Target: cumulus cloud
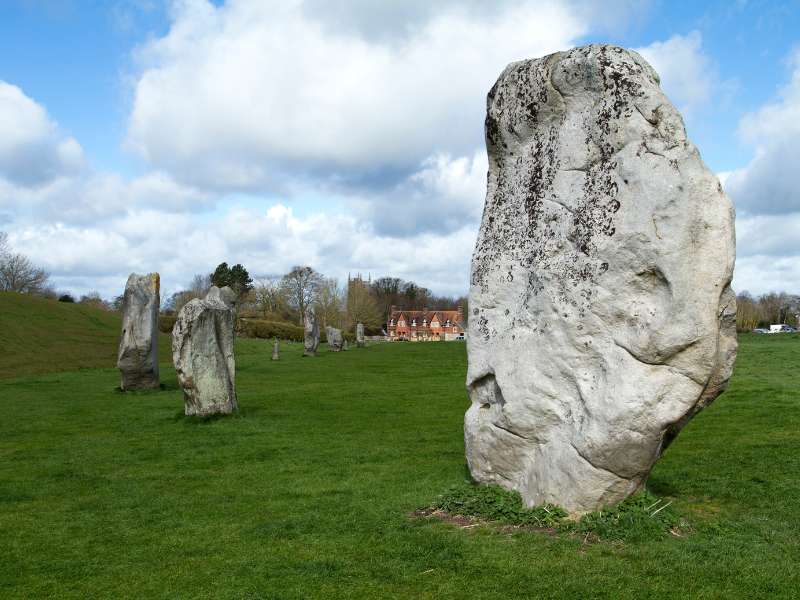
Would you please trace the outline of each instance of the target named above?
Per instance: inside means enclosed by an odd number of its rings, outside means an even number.
[[[476,232],[470,226],[445,234],[423,233],[403,240],[380,235],[353,216],[316,213],[300,218],[285,204],[276,204],[263,211],[232,205],[220,219],[210,220],[187,214],[166,214],[155,210],[134,211],[106,222],[102,229],[86,225],[32,223],[15,229],[10,236],[12,246],[55,274],[55,284],[81,294],[96,288],[107,297],[117,295],[123,287],[127,274],[132,271],[160,271],[165,295],[183,288],[194,273],[206,273],[221,261],[244,263],[252,274],[286,273],[294,264],[310,264],[327,275],[344,278],[349,271],[410,278],[441,293],[461,294],[465,291],[469,259]]]
[[[438,154],[425,160],[417,171],[386,191],[372,194],[367,199],[357,200],[353,203],[363,218],[375,226],[377,233],[404,237],[422,232],[448,233],[469,225],[476,227],[481,215],[486,189],[487,155],[485,150],[476,150],[471,156],[453,157],[447,154]]]
[[[14,184],[25,186],[34,186],[49,182],[60,176],[80,171],[84,165],[84,158],[82,148],[75,139],[62,135],[43,107],[23,93],[19,87],[0,80],[0,179],[5,179]]]
[[[800,136],[800,50],[791,57],[790,66],[792,70],[789,83],[781,90],[777,100],[745,116],[741,121],[739,131],[741,138],[755,147],[755,157],[747,166],[730,174],[726,181],[726,189],[736,203],[737,209],[746,214],[766,214],[779,215],[800,211],[797,176],[800,171],[800,153],[796,150]]]
[[[693,31],[686,35],[675,35],[664,41],[657,41],[647,46],[635,49],[656,69],[660,76],[663,89],[672,101],[684,113],[690,115],[710,102],[716,84],[715,65],[702,48],[702,36],[699,31]]]
[[[75,176],[62,176],[35,187],[14,184],[0,180],[0,212],[22,218],[77,224],[100,224],[105,220],[132,211],[155,208],[163,212],[199,211],[213,206],[216,198],[207,192],[180,184],[163,172],[154,171],[132,179],[127,179],[115,173],[98,173],[87,170]]]
[[[219,187],[276,188],[285,177],[334,178],[337,182],[364,181],[376,176],[401,181],[423,161],[438,154],[468,156],[481,145],[485,95],[502,69],[511,61],[565,49],[589,28],[574,4],[554,1],[500,3],[489,12],[484,3],[426,3],[423,11],[397,2],[362,13],[368,21],[339,30],[329,8],[326,15],[314,11],[314,2],[291,1],[233,0],[219,7],[205,0],[186,0],[175,5],[170,32],[140,49],[142,69],[135,81],[127,142],[153,165],[185,181]],[[392,35],[371,30],[369,23],[386,19],[391,10],[400,14]]]

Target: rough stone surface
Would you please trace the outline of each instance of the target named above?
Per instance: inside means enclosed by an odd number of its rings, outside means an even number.
[[[518,490],[528,505],[554,502],[573,512],[589,511],[623,499],[642,487],[655,461],[690,418],[724,391],[736,354],[735,297],[730,287],[735,255],[732,205],[686,136],[682,118],[660,89],[658,75],[638,54],[615,47],[594,45],[508,65],[487,97],[486,139],[490,163],[486,202],[471,269],[467,383],[472,403],[465,417],[466,456],[474,479]]]
[[[315,356],[320,342],[319,326],[314,309],[313,307],[308,307],[305,312],[304,317],[304,352],[303,356]]]
[[[341,330],[327,325],[326,330],[327,343],[329,350],[337,353],[343,349],[344,339]]]
[[[363,323],[358,323],[356,326],[356,339],[357,347],[362,348],[360,347],[365,347],[365,340],[364,327]]]
[[[131,274],[127,281],[122,304],[122,331],[118,351],[117,365],[121,373],[121,386],[123,390],[152,389],[160,387],[158,360],[158,320],[160,304],[160,280],[158,272],[145,275]]]
[[[181,309],[172,332],[172,343],[173,359],[179,383],[184,392],[185,415],[204,416],[230,413],[236,410],[234,339],[235,314],[231,300],[236,295],[228,288],[212,287],[205,298],[192,300]]]
[[[272,355],[271,360],[276,361],[280,359],[279,352],[279,344],[278,340],[275,340],[274,342]]]

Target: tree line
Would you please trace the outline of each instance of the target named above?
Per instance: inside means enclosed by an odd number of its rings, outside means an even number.
[[[463,305],[466,314],[467,298],[436,295],[428,289],[413,282],[393,277],[383,277],[373,280],[356,276],[343,283],[332,277],[328,277],[309,266],[295,266],[284,274],[258,276],[251,278],[246,268],[239,264],[229,267],[227,263],[221,263],[213,273],[195,275],[187,288],[167,298],[163,308],[167,313],[177,313],[184,304],[195,298],[203,297],[211,285],[229,285],[239,296],[239,317],[301,324],[306,307],[313,306],[322,326],[330,326],[349,329],[359,322],[363,323],[368,332],[378,333],[385,328],[388,313],[392,305],[411,310],[452,308],[459,304]]]
[[[743,332],[758,328],[767,328],[772,324],[787,324],[797,326],[800,313],[800,295],[795,295],[782,292],[773,292],[755,297],[745,290],[737,295],[737,331]]]

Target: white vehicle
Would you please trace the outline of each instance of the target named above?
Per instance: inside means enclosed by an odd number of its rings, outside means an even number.
[[[770,327],[769,333],[773,333],[792,332],[797,331],[792,326],[785,324],[771,324]]]

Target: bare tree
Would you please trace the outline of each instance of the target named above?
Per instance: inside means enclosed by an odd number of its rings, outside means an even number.
[[[317,317],[320,321],[322,327],[331,326],[341,328],[345,310],[345,303],[344,292],[335,278],[329,278],[323,280],[319,287],[316,299],[314,304]]]
[[[201,298],[207,294],[212,284],[210,275],[206,274],[195,274],[191,281],[187,291],[193,293],[194,297]]]
[[[301,325],[306,308],[313,303],[316,298],[323,280],[322,275],[309,266],[294,266],[291,271],[282,277],[281,286],[285,293],[290,306],[298,312],[298,317]]]
[[[752,297],[749,292],[745,291],[737,295],[737,330],[741,332],[745,331],[749,331],[757,327],[764,319],[764,312],[759,302]]]
[[[39,294],[48,289],[48,275],[44,270],[33,265],[29,259],[20,253],[11,253],[6,250],[0,260],[0,291],[8,291],[32,294]]]
[[[264,318],[273,315],[282,317],[288,313],[288,302],[285,290],[282,285],[282,277],[273,275],[256,277],[254,290],[255,294],[255,303],[258,309],[262,314]]]
[[[353,279],[348,282],[347,299],[347,308],[348,326],[353,327],[359,322],[372,329],[380,327],[383,317],[377,303],[368,286],[360,279]]]

